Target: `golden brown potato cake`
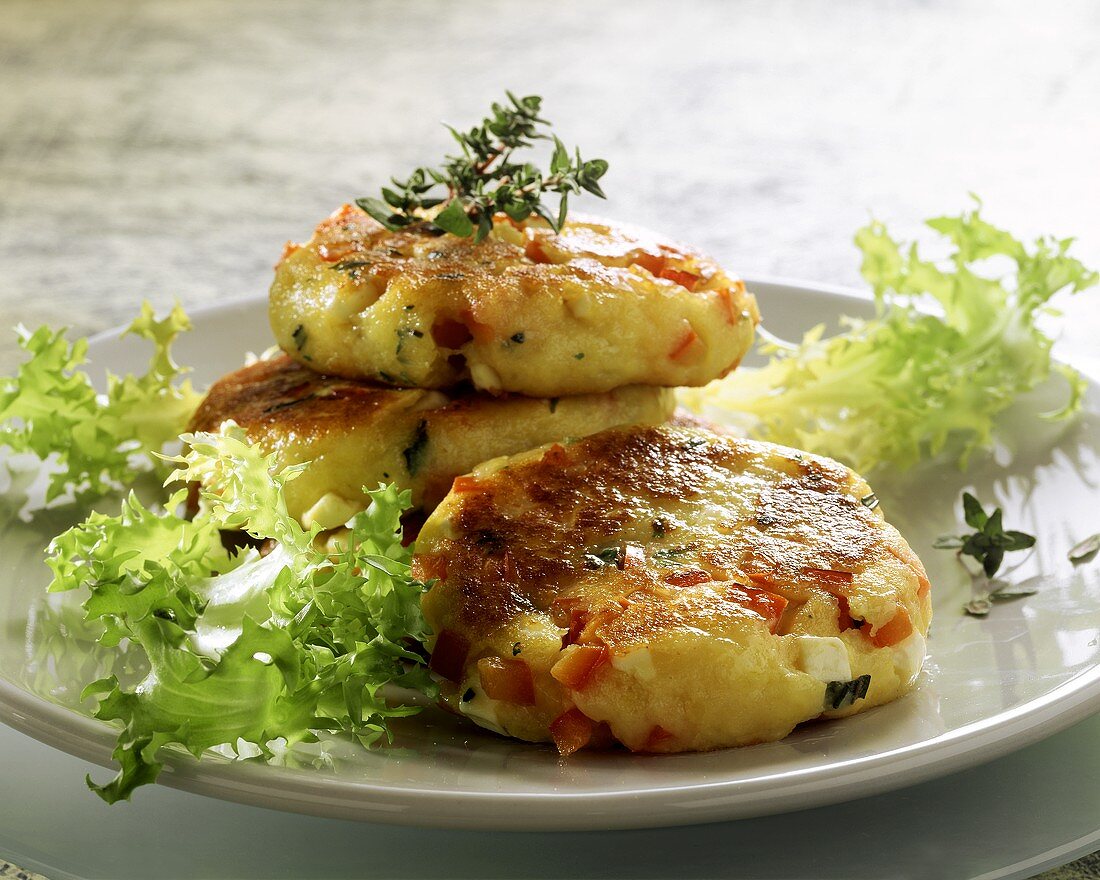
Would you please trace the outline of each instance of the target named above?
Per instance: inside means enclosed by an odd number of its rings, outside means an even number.
[[[411,490],[415,506],[430,509],[446,494],[455,476],[466,472],[485,459],[535,447],[555,439],[582,436],[617,424],[660,423],[673,412],[672,392],[662,389],[633,386],[606,393],[546,400],[510,395],[494,398],[466,389],[442,391],[393,388],[318,374],[283,356],[236,370],[214,383],[192,419],[189,431],[216,431],[225,420],[235,420],[267,453],[275,452],[281,466],[311,461],[304,473],[284,486],[288,511],[306,523],[318,522],[324,529],[341,525],[367,503],[362,487],[374,488],[380,482],[391,482]]]
[[[270,321],[279,345],[296,360],[327,373],[409,387],[442,388],[468,378],[478,389],[545,397],[601,392],[625,385],[700,386],[734,369],[750,347],[758,314],[755,301],[744,285],[702,254],[636,229],[592,220],[571,219],[557,235],[542,220],[521,226],[500,218],[484,242],[432,234],[420,228],[391,233],[357,208],[345,206],[320,224],[306,245],[288,245],[277,269],[270,297]]]
[[[720,436],[701,428],[666,426],[615,429],[485,464],[458,480],[420,532],[413,569],[419,578],[436,579],[422,604],[435,634],[430,664],[445,682],[444,701],[485,728],[530,741],[554,741],[564,754],[590,743],[617,740],[633,750],[667,752],[709,749],[777,740],[810,718],[845,716],[894,699],[911,687],[922,665],[931,610],[928,581],[918,558],[887,521],[863,478],[831,460],[760,442]]]

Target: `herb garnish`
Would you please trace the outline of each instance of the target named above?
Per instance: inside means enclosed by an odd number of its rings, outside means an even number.
[[[403,455],[409,475],[415,477],[423,464],[427,451],[428,439],[427,424],[426,420],[420,420],[411,443],[403,451]]]
[[[997,507],[992,514],[986,514],[979,501],[968,492],[963,492],[964,517],[967,524],[977,530],[969,535],[955,536],[944,536],[936,540],[933,545],[935,549],[956,549],[959,554],[973,557],[980,563],[987,578],[992,578],[1001,567],[1005,553],[1027,549],[1035,545],[1035,537],[1023,532],[1004,529],[1002,523],[1002,511]]]
[[[864,698],[868,692],[871,679],[869,673],[850,681],[832,681],[827,684],[825,693],[824,704],[825,709],[838,709],[850,706],[858,699]]]
[[[604,194],[598,182],[609,167],[604,159],[582,160],[579,149],[571,153],[557,136],[540,131],[540,126],[550,127],[550,123],[539,116],[542,98],[534,95],[518,98],[508,91],[506,103],[493,103],[492,115],[466,133],[447,125],[462,151],[457,155],[446,155],[440,168],[419,167],[404,180],[391,179],[394,188],[382,187],[382,199],[367,197],[355,200],[358,206],[392,232],[416,224],[425,224],[451,234],[481,241],[492,229],[494,213],[501,212],[520,223],[535,213],[560,232],[567,214],[569,194],[586,191],[604,199]],[[512,159],[515,150],[532,146],[536,140],[552,140],[554,145],[548,174],[533,164]],[[560,196],[556,216],[542,200],[551,193]],[[435,194],[436,187],[446,187],[446,194]]]

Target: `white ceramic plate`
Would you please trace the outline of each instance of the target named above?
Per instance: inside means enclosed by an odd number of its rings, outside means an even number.
[[[873,481],[887,514],[924,559],[932,581],[935,612],[929,659],[917,690],[902,700],[849,719],[807,726],[780,743],[702,754],[659,756],[583,752],[564,762],[550,749],[504,740],[434,710],[402,723],[396,747],[367,752],[339,741],[290,754],[284,766],[171,756],[163,784],[231,800],[334,817],[486,829],[593,829],[685,824],[794,810],[882,792],[994,758],[1054,733],[1100,708],[1100,562],[1075,568],[1065,558],[1069,546],[1100,527],[1094,511],[1100,474],[1100,421],[1097,387],[1091,386],[1087,413],[1069,426],[1039,423],[1033,413],[1051,402],[1034,399],[1009,416],[1018,448],[975,463],[965,475],[946,464],[903,475],[879,473]],[[17,516],[16,494],[9,491],[0,503],[0,712],[6,723],[67,752],[109,766],[114,733],[78,701],[80,685],[100,675],[105,659],[80,638],[76,609],[41,596],[48,577],[40,559],[47,539],[81,514],[63,509],[25,519]],[[1007,574],[1013,582],[1039,590],[1029,599],[997,606],[985,620],[961,614],[972,584],[951,554],[930,549],[936,535],[959,531],[955,518],[960,491],[968,486],[1005,509],[1006,523],[1038,535],[1037,549]],[[257,299],[196,312],[196,331],[180,346],[180,361],[199,365],[194,378],[199,385],[240,364],[244,351],[269,345],[264,301]],[[753,283],[772,332],[790,337],[818,322],[867,311],[867,300],[838,291],[774,282]],[[92,344],[96,365],[118,371],[142,368],[144,353],[140,343],[108,336]]]

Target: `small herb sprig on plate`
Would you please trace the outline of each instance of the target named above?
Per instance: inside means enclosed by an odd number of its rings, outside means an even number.
[[[506,103],[493,103],[491,116],[465,133],[447,125],[462,152],[446,156],[440,168],[419,167],[404,180],[392,178],[393,187],[382,187],[382,199],[367,197],[355,200],[358,206],[392,232],[416,224],[425,224],[457,236],[481,240],[491,231],[493,214],[500,212],[519,223],[536,214],[560,232],[567,214],[569,194],[586,191],[604,199],[599,181],[609,167],[604,159],[583,160],[578,148],[570,152],[557,136],[539,130],[551,124],[540,116],[542,97],[532,95],[519,98],[508,91]],[[531,146],[538,140],[552,140],[554,145],[548,173],[529,162],[515,161],[514,151]],[[556,214],[543,201],[550,193],[559,197]],[[446,194],[439,193],[438,187],[446,187]]]
[[[1020,531],[1004,529],[1001,508],[995,508],[992,514],[987,514],[979,501],[971,493],[963,492],[964,522],[976,531],[967,535],[941,537],[934,542],[934,549],[955,549],[960,556],[970,556],[978,561],[987,580],[992,579],[1002,565],[1006,553],[1032,548],[1036,540],[1034,536]],[[1013,590],[1003,587],[996,590],[987,591],[964,606],[966,613],[976,616],[986,616],[994,603],[1016,599],[1034,595],[1035,591]]]

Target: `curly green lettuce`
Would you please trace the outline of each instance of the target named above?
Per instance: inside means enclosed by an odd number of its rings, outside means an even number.
[[[949,240],[954,249],[944,264],[922,259],[915,244],[903,248],[877,221],[857,231],[855,242],[862,253],[862,275],[873,287],[877,316],[868,320],[844,318],[845,331],[825,339],[823,325],[810,330],[796,347],[773,341],[762,348],[772,357],[760,370],[741,370],[685,398],[697,411],[715,410],[759,438],[835,457],[864,472],[885,464],[904,469],[947,450],[964,466],[974,451],[994,445],[998,414],[1057,370],[1070,385],[1067,403],[1047,418],[1066,419],[1078,410],[1086,383],[1077,372],[1051,360],[1052,341],[1036,324],[1053,295],[1061,291],[1077,292],[1096,284],[1100,277],[1068,254],[1073,239],[1040,239],[1030,248],[980,217],[980,205],[960,216],[934,218],[926,224]],[[989,258],[998,258],[1011,271],[1002,278]],[[933,299],[935,310],[918,310],[917,301]]]
[[[107,393],[99,394],[82,366],[86,363],[87,339],[69,343],[63,333],[44,326],[33,332],[17,327],[20,345],[30,356],[14,377],[0,377],[0,443],[18,453],[31,452],[43,461],[51,458],[57,465],[50,474],[46,500],[52,500],[71,490],[77,497],[90,498],[129,484],[153,461],[153,455],[178,438],[201,399],[188,381],[178,381],[185,371],[172,360],[171,347],[179,334],[191,328],[190,320],[179,305],[163,320],[157,320],[148,302],[125,332],[149,340],[155,347],[147,372],[140,377],[107,375]]]
[[[49,550],[53,591],[86,590],[85,617],[104,626],[100,644],[143,651],[150,673],[128,687],[113,676],[89,684],[84,695],[98,698],[96,717],[122,725],[114,755],[120,768],[114,780],[89,786],[109,803],[128,798],[136,787],[155,781],[162,767],[161,749],[173,743],[197,756],[218,745],[249,756],[271,756],[274,746],[315,740],[320,732],[345,733],[369,746],[389,734],[386,720],[419,710],[384,698],[380,689],[388,683],[433,697],[437,690],[415,645],[428,636],[419,601],[424,586],[410,576],[411,551],[402,545],[401,514],[410,506],[410,495],[391,486],[369,491],[370,507],[349,522],[350,535],[334,554],[315,547],[316,530],[306,531],[287,512],[282,487],[301,472],[300,465],[276,472],[274,458],[249,445],[242,430],[229,422],[219,434],[183,435],[187,453],[170,459],[177,467],[168,482],[202,481],[200,510],[191,522],[170,512],[151,512],[131,494],[116,517],[97,514],[53,540]],[[224,550],[220,532],[242,528],[258,542],[273,538],[277,543],[266,556],[251,548],[234,555]],[[176,510],[186,495],[182,489],[171,497],[166,511]]]

